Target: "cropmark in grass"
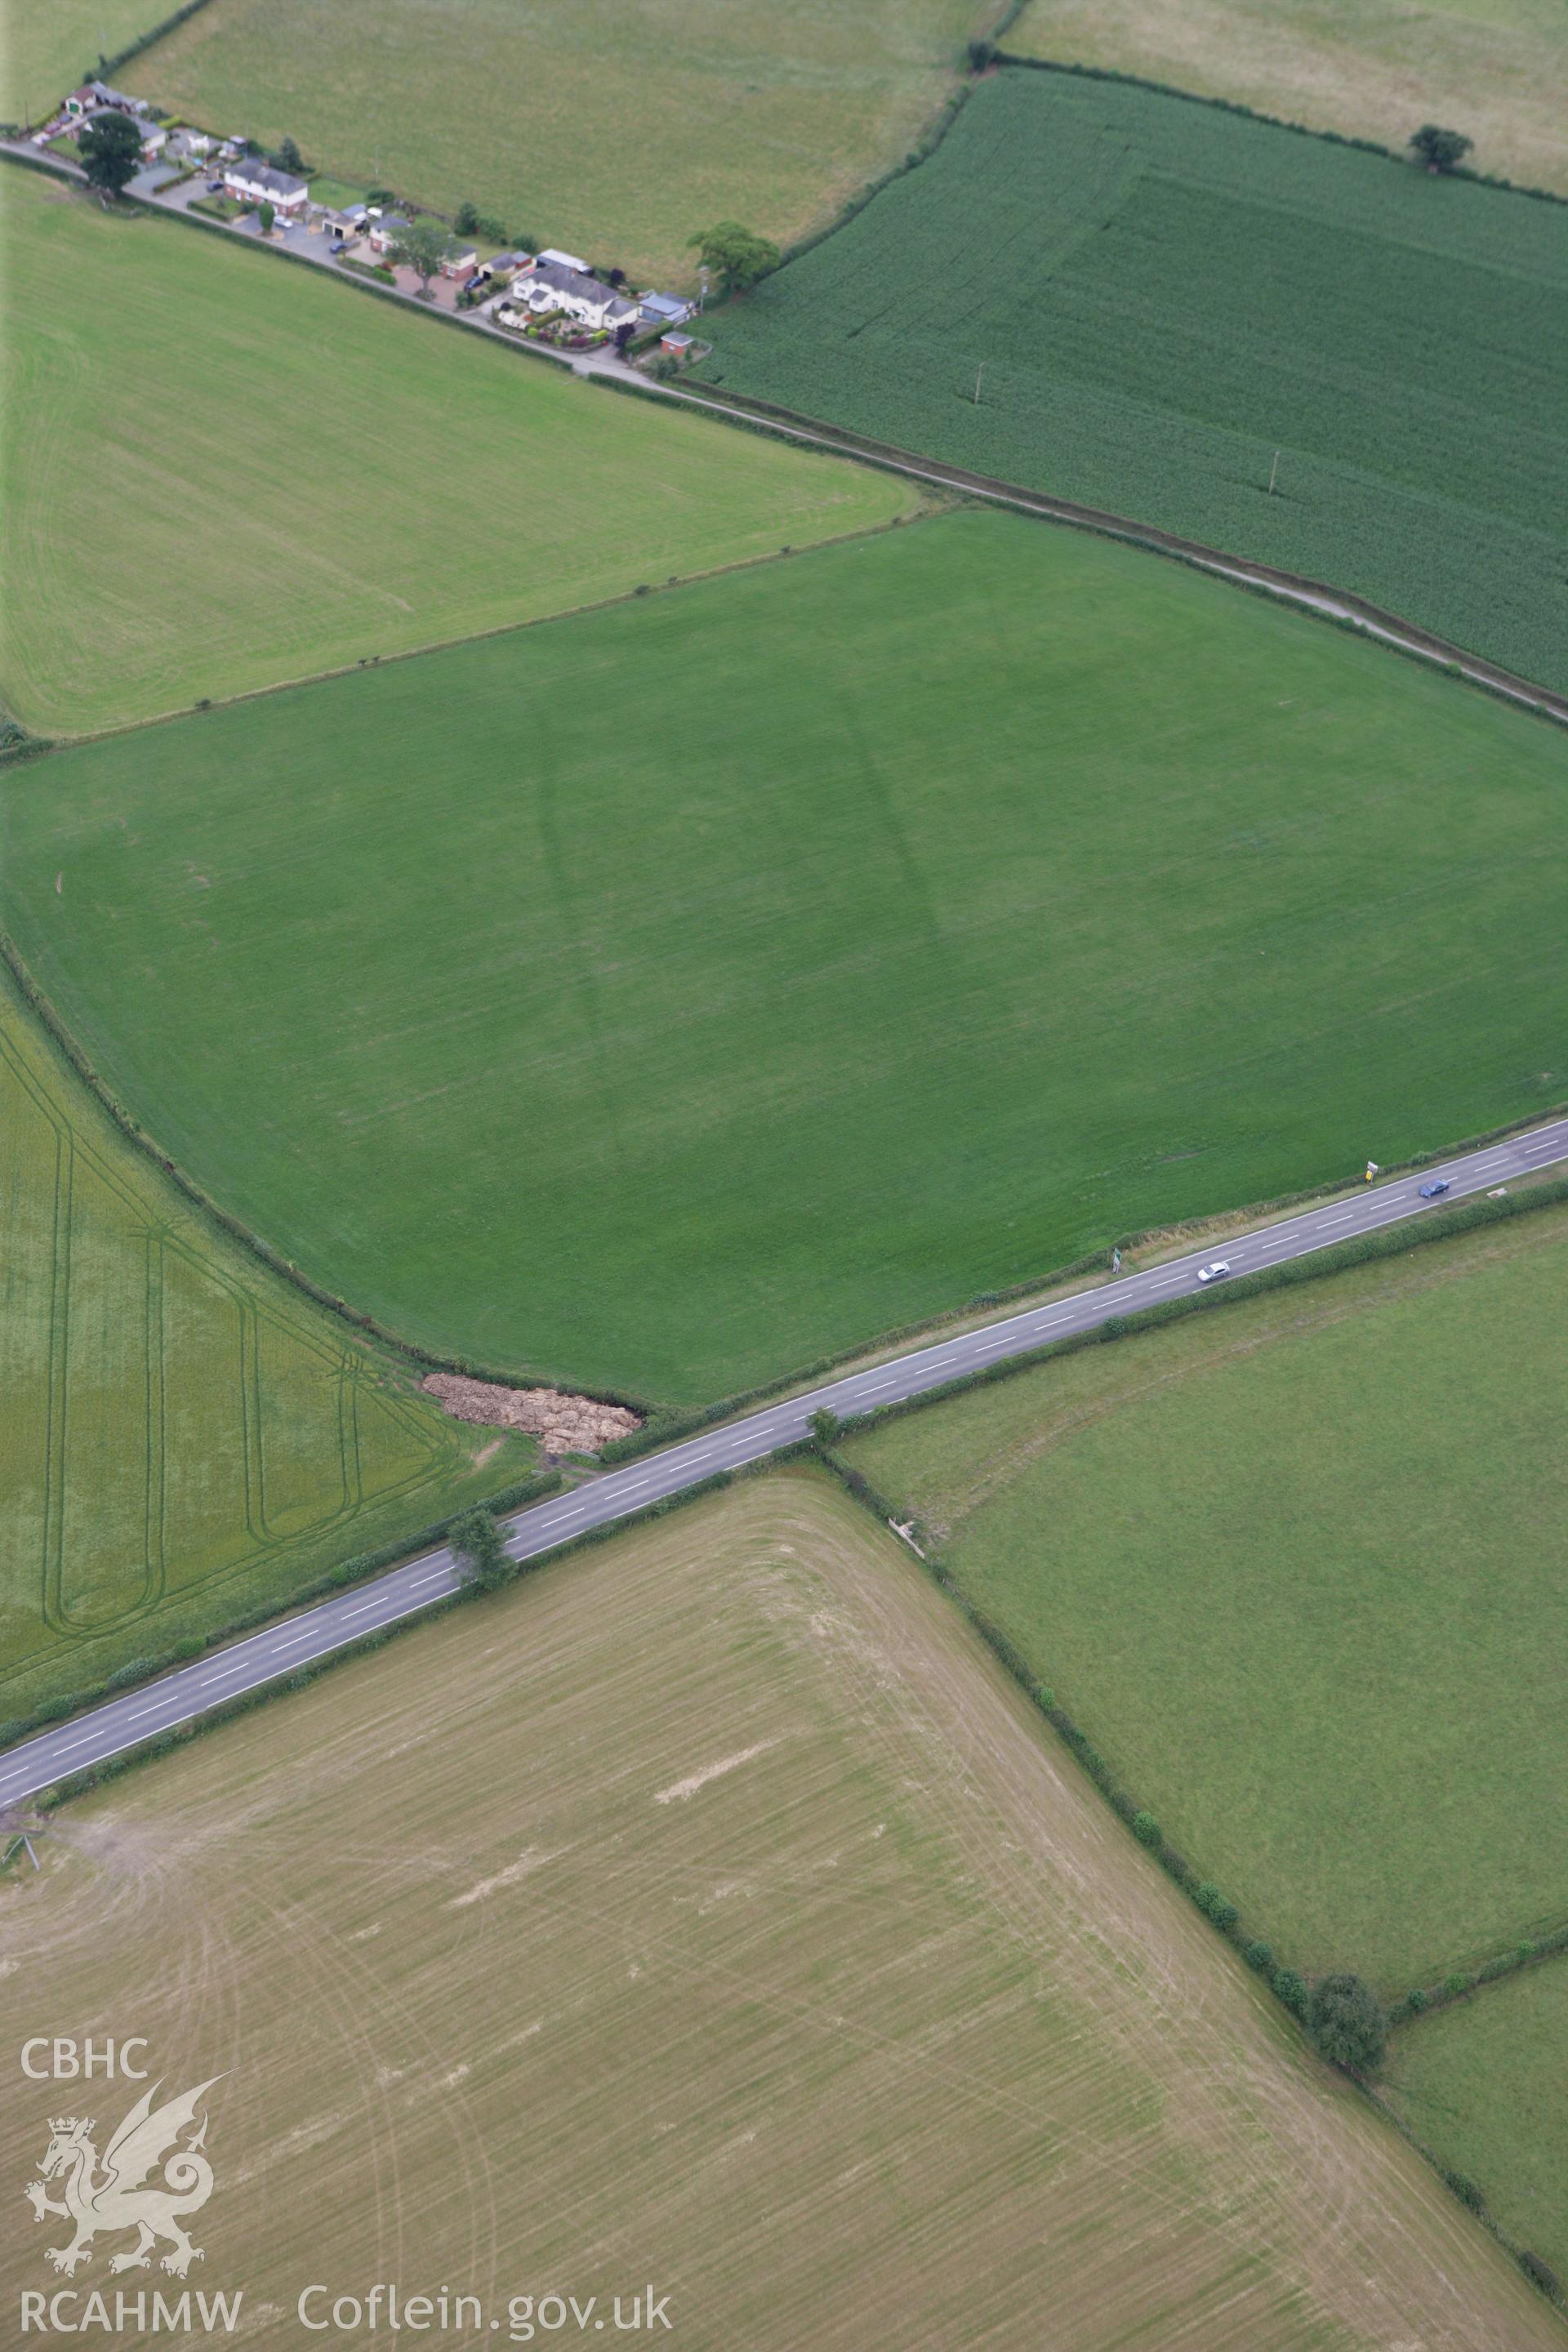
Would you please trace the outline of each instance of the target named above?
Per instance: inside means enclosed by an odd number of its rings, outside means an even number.
[[[1563,1096],[1566,742],[1548,726],[1384,651],[1146,554],[1016,518],[966,511],[585,616],[53,755],[0,785],[5,915],[37,979],[121,1099],[211,1195],[322,1285],[433,1351],[675,1404],[709,1402],[1077,1258],[1117,1235],[1242,1205],[1517,1119]]]

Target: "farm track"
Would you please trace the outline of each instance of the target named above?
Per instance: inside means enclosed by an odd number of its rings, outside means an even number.
[[[923,1394],[971,1373],[1197,1289],[1206,1248],[1096,1288],[1053,1301],[834,1380],[605,1474],[589,1484],[521,1511],[509,1520],[506,1548],[515,1561],[531,1561],[804,1440],[816,1410],[853,1416]],[[12,1803],[139,1746],[457,1595],[463,1582],[452,1552],[443,1547],[306,1612],[282,1620],[192,1664],[21,1744],[0,1759],[0,1803]],[[1420,1185],[1444,1177],[1455,1201],[1530,1176],[1568,1157],[1567,1117],[1370,1190],[1350,1201],[1317,1206],[1227,1242],[1224,1253],[1234,1275],[1258,1272],[1424,1213]]]

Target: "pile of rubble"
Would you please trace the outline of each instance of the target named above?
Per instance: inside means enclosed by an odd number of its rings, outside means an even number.
[[[456,1374],[430,1373],[420,1384],[449,1414],[463,1421],[527,1433],[540,1437],[546,1454],[593,1453],[641,1427],[641,1418],[627,1408],[546,1388],[514,1389]]]

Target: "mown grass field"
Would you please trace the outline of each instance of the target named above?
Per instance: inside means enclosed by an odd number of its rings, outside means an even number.
[[[1473,1999],[1441,2009],[1398,2032],[1393,2047],[1385,2091],[1393,2105],[1445,2165],[1462,2171],[1480,2187],[1491,2211],[1514,2240],[1536,2252],[1560,2277],[1568,2277],[1568,2100],[1564,2096],[1564,2051],[1568,2049],[1568,1969],[1552,1962],[1508,1979]]]
[[[1392,1996],[1489,1957],[1568,1913],[1568,1739],[1560,1696],[1568,1663],[1568,1601],[1561,1578],[1562,1399],[1568,1373],[1568,1212],[1551,1208],[1512,1223],[1074,1356],[900,1420],[848,1444],[847,1455],[889,1497],[925,1517],[963,1591],[1002,1627],[1197,1871],[1240,1906],[1246,1927],[1304,1973],[1353,1968]]]
[[[1558,389],[1568,352],[1568,209],[1479,187],[1136,88],[1016,68],[984,81],[931,160],[894,182],[841,231],[710,321],[717,350],[703,373],[733,388],[1000,477],[1112,510],[1347,589],[1547,686],[1568,687],[1568,415]]]
[[[0,2023],[7,2035],[123,2032],[128,2007],[171,2089],[226,2074],[209,2097],[216,2189],[202,2213],[195,2288],[244,2288],[247,2340],[298,2343],[300,2287],[361,2294],[373,2279],[480,2297],[483,2341],[519,2296],[668,2294],[668,2341],[693,2352],[1034,2343],[1094,2352],[1144,2340],[1173,2352],[1331,2352],[1423,2342],[1547,2352],[1557,2323],[1423,2163],[1328,2070],[1081,1783],[916,1564],[821,1477],[797,1472],[745,1486],[462,1612],[70,1809],[0,1910]],[[31,2178],[60,2094],[40,2084],[5,2103],[0,2147],[8,2178]],[[18,2197],[4,2239],[8,2280],[51,2284],[39,2230]],[[92,2113],[112,2122],[120,2087],[96,2084]]]
[[[1568,156],[1561,130],[1568,101],[1568,20],[1556,0],[1447,0],[1436,8],[1417,0],[1360,0],[1349,10],[1338,0],[1186,0],[1178,11],[1156,0],[1031,0],[1003,37],[1006,52],[1127,72],[1351,137],[1372,139],[1400,151],[1419,123],[1433,120],[1462,129],[1475,141],[1474,167],[1526,184],[1568,193]]]
[[[649,282],[697,285],[689,238],[719,219],[738,218],[784,244],[819,222],[904,153],[955,88],[966,37],[990,29],[999,0],[809,0],[783,11],[761,0],[545,0],[522,11],[506,0],[394,0],[349,24],[310,0],[216,0],[129,68],[131,88],[203,121],[242,130],[268,143],[292,134],[311,161],[349,179],[386,185],[449,215],[467,198],[504,219],[512,236],[565,247]]]
[[[1333,630],[1149,556],[1019,519],[969,511],[503,637],[58,753],[5,781],[0,909],[41,983],[122,1099],[210,1193],[331,1290],[438,1351],[675,1402],[710,1400],[1072,1259],[1121,1234],[1258,1200],[1490,1128],[1563,1097],[1565,742],[1544,723]]]
[[[889,478],[593,390],[565,374],[246,246],[156,217],[118,218],[39,173],[0,171],[0,244],[8,300],[3,386],[10,413],[38,419],[38,430],[9,434],[0,458],[6,593],[0,626],[0,694],[36,732],[79,733],[534,616],[881,521],[910,506],[910,492]],[[65,289],[89,287],[91,303],[65,299]]]
[[[341,1559],[418,1530],[477,1496],[525,1476],[538,1457],[531,1440],[510,1437],[476,1467],[490,1433],[454,1423],[418,1391],[409,1369],[363,1345],[220,1233],[132,1147],[48,1041],[4,974],[0,974],[0,1721],[9,1725],[43,1701],[93,1685],[127,1661],[157,1654],[271,1598],[280,1605]]]
[[[65,95],[87,76],[99,73],[99,55],[112,55],[150,30],[170,13],[178,0],[0,0],[0,122],[40,123],[47,120]]]

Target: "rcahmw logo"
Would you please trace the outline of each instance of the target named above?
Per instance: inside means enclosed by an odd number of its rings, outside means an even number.
[[[108,2258],[110,2274],[150,2271],[156,2257],[162,2272],[181,2282],[205,2251],[193,2242],[186,2224],[207,2203],[215,2184],[207,2140],[206,2095],[222,2077],[213,2077],[161,2102],[162,2079],[152,2082],[112,2126],[101,2131],[93,2115],[52,2115],[37,2176],[23,2190],[37,2223],[64,2222],[71,2233],[40,2248],[45,2263],[69,2279],[93,2260],[95,2239],[132,2237]],[[238,2324],[243,2294],[116,2288],[113,2292],[71,2288],[22,2292],[22,2331],[76,2333],[96,2330],[139,2335],[164,2330],[232,2331]],[[30,2080],[85,2082],[98,2075],[143,2081],[151,2070],[138,2063],[148,2046],[144,2038],[100,2042],[37,2037],[22,2045],[21,2069]]]

